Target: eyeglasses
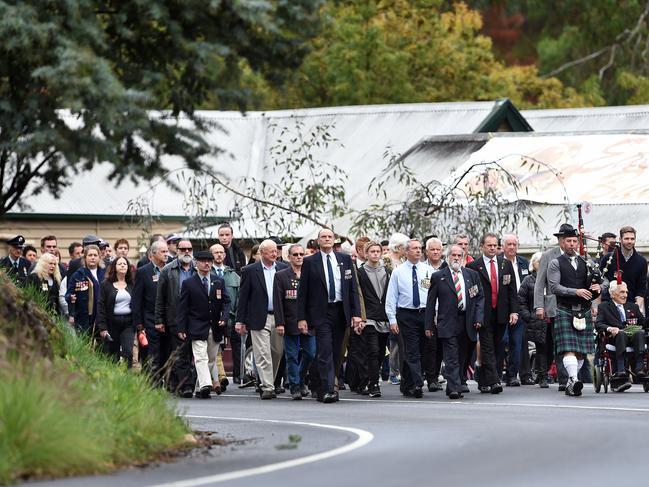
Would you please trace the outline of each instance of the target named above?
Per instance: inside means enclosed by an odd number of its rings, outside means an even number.
[[[177,250],[181,252],[190,252],[194,249],[191,247],[187,248],[178,248]]]
[[[303,256],[306,254],[304,253],[292,253],[291,256],[295,257],[299,256]]]

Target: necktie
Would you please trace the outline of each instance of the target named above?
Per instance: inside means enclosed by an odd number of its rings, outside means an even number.
[[[328,292],[329,302],[334,302],[336,297],[334,277],[333,270],[331,262],[331,257],[328,253],[327,258],[327,267],[329,286]]]
[[[574,256],[570,258],[571,260],[571,264],[574,269],[577,270],[577,265],[576,256]]]
[[[498,292],[497,275],[496,268],[493,258],[490,261],[490,274],[491,294],[491,298],[492,308],[496,308],[498,299]]]
[[[202,282],[207,294],[209,295],[209,284],[207,278],[208,277],[203,277],[202,280]]]
[[[460,279],[459,278],[459,273],[454,271],[453,272],[453,280],[457,297],[458,303],[458,309],[462,310],[464,307],[463,298]]]
[[[17,275],[18,272],[18,261],[15,261],[13,265],[14,271]]]
[[[413,304],[414,308],[419,308],[420,306],[420,297],[419,292],[418,279],[416,267],[414,264],[412,267],[412,273],[413,287],[412,291],[413,295]]]
[[[222,269],[218,268],[220,269],[217,269],[217,276],[222,279],[223,277],[223,273]]]
[[[618,304],[617,305],[618,311],[620,316],[620,320],[621,320],[623,324],[626,320],[625,319],[625,315],[624,310],[622,305]]]

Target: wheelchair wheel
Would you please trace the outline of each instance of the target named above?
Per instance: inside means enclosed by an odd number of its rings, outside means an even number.
[[[593,384],[595,393],[600,393],[603,383],[603,375],[601,366],[592,366],[592,370]]]
[[[649,392],[649,382],[643,382],[643,389],[645,393]]]
[[[604,393],[608,393],[609,385],[609,376],[606,374],[602,374],[602,381],[604,389]]]

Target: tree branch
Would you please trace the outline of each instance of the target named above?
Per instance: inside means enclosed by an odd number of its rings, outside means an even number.
[[[554,76],[574,66],[585,63],[598,57],[611,50],[611,55],[608,63],[598,71],[601,79],[605,71],[612,66],[615,55],[615,50],[633,39],[639,32],[643,23],[649,14],[649,2],[647,2],[645,9],[636,22],[632,30],[626,29],[616,36],[614,43],[576,60],[570,61],[547,73],[540,76],[543,80]]]

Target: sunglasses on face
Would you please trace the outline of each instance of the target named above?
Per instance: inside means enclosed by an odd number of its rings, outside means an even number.
[[[190,252],[194,249],[191,247],[187,248],[178,248],[177,250],[181,252]]]
[[[303,256],[306,254],[304,253],[292,253],[291,256],[295,257],[299,256]]]

